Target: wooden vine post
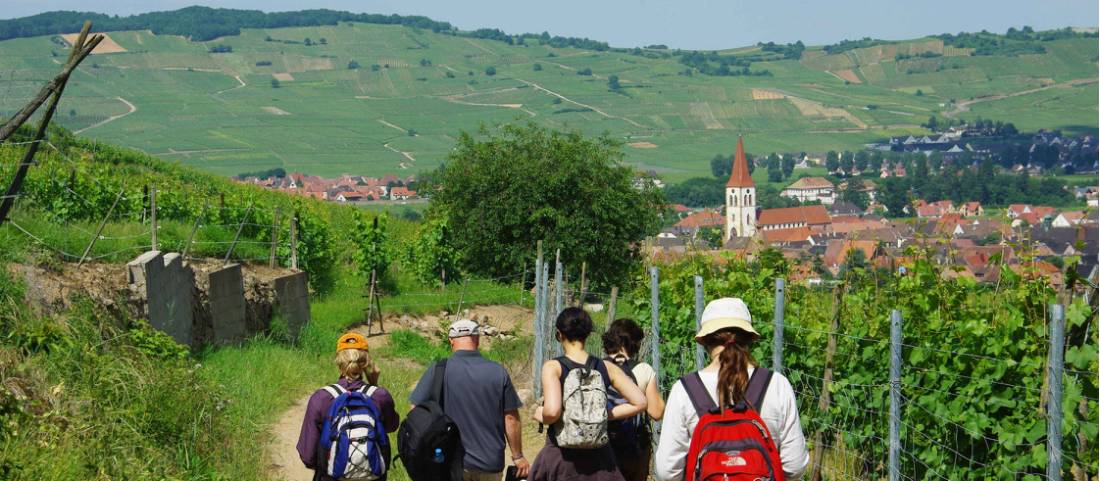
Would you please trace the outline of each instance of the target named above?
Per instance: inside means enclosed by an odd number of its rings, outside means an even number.
[[[819,412],[823,414],[829,410],[831,398],[830,393],[830,387],[833,376],[833,361],[837,347],[836,334],[838,330],[842,313],[843,297],[845,291],[844,284],[840,284],[836,289],[833,313],[828,336],[826,355],[821,394],[819,398]],[[811,466],[811,471],[810,481],[821,481],[821,465],[823,460],[824,448],[823,441],[824,433],[820,430],[814,433]]]

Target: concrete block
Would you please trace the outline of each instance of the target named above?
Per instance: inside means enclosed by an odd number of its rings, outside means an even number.
[[[131,287],[144,301],[144,311],[151,326],[169,335],[179,343],[189,346],[193,346],[193,316],[192,307],[194,296],[194,276],[190,268],[183,265],[180,255],[176,253],[163,254],[158,251],[148,251],[129,263],[127,267]]]
[[[305,271],[276,278],[274,283],[278,314],[287,322],[289,333],[292,339],[297,340],[301,330],[310,320],[310,308],[308,294],[308,280]]]
[[[246,303],[244,295],[244,287],[241,266],[237,263],[218,270],[213,271],[208,274],[208,297],[213,330],[213,344],[229,344],[241,341],[246,337]]]

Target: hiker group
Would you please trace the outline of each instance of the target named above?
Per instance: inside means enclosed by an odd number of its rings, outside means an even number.
[[[564,309],[555,320],[556,337],[564,354],[543,364],[540,376],[543,395],[532,412],[541,433],[546,425],[546,443],[530,463],[523,450],[520,398],[506,369],[479,354],[480,326],[472,320],[458,320],[448,330],[452,356],[428,367],[408,398],[412,408],[401,424],[391,393],[378,385],[379,369],[373,364],[365,337],[357,333],[344,334],[337,343],[336,362],[340,375],[337,382],[317,390],[309,400],[297,448],[302,460],[318,480],[385,480],[393,461],[401,462],[412,481],[494,481],[520,479],[539,481],[618,481],[671,480],[791,480],[800,477],[810,462],[792,387],[785,377],[756,364],[750,350],[759,337],[746,304],[738,298],[721,298],[707,304],[695,341],[703,346],[712,360],[704,369],[681,377],[670,389],[667,403],[662,399],[658,375],[651,366],[637,359],[645,332],[632,319],[614,319],[602,337],[604,360],[588,355],[584,344],[595,328],[586,310],[574,307]],[[386,434],[397,431],[396,456]],[[654,432],[651,421],[661,423],[654,453]]]

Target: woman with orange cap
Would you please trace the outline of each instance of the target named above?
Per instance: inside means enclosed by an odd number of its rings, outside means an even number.
[[[297,447],[301,459],[308,468],[315,470],[314,480],[332,480],[324,472],[324,450],[319,444],[322,428],[334,400],[339,395],[341,390],[362,392],[370,398],[379,409],[381,423],[387,434],[398,430],[399,420],[391,394],[384,388],[377,386],[380,371],[373,363],[369,353],[367,341],[363,335],[355,332],[350,332],[341,336],[337,344],[335,362],[339,371],[339,378],[335,384],[318,389],[309,399],[306,410]],[[386,460],[392,456],[388,451],[382,454]],[[383,448],[389,450],[388,445]]]

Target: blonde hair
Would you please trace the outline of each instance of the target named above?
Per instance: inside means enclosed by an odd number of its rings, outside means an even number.
[[[341,376],[345,378],[365,380],[364,375],[374,371],[375,367],[368,351],[356,349],[344,349],[337,352],[335,360]]]

